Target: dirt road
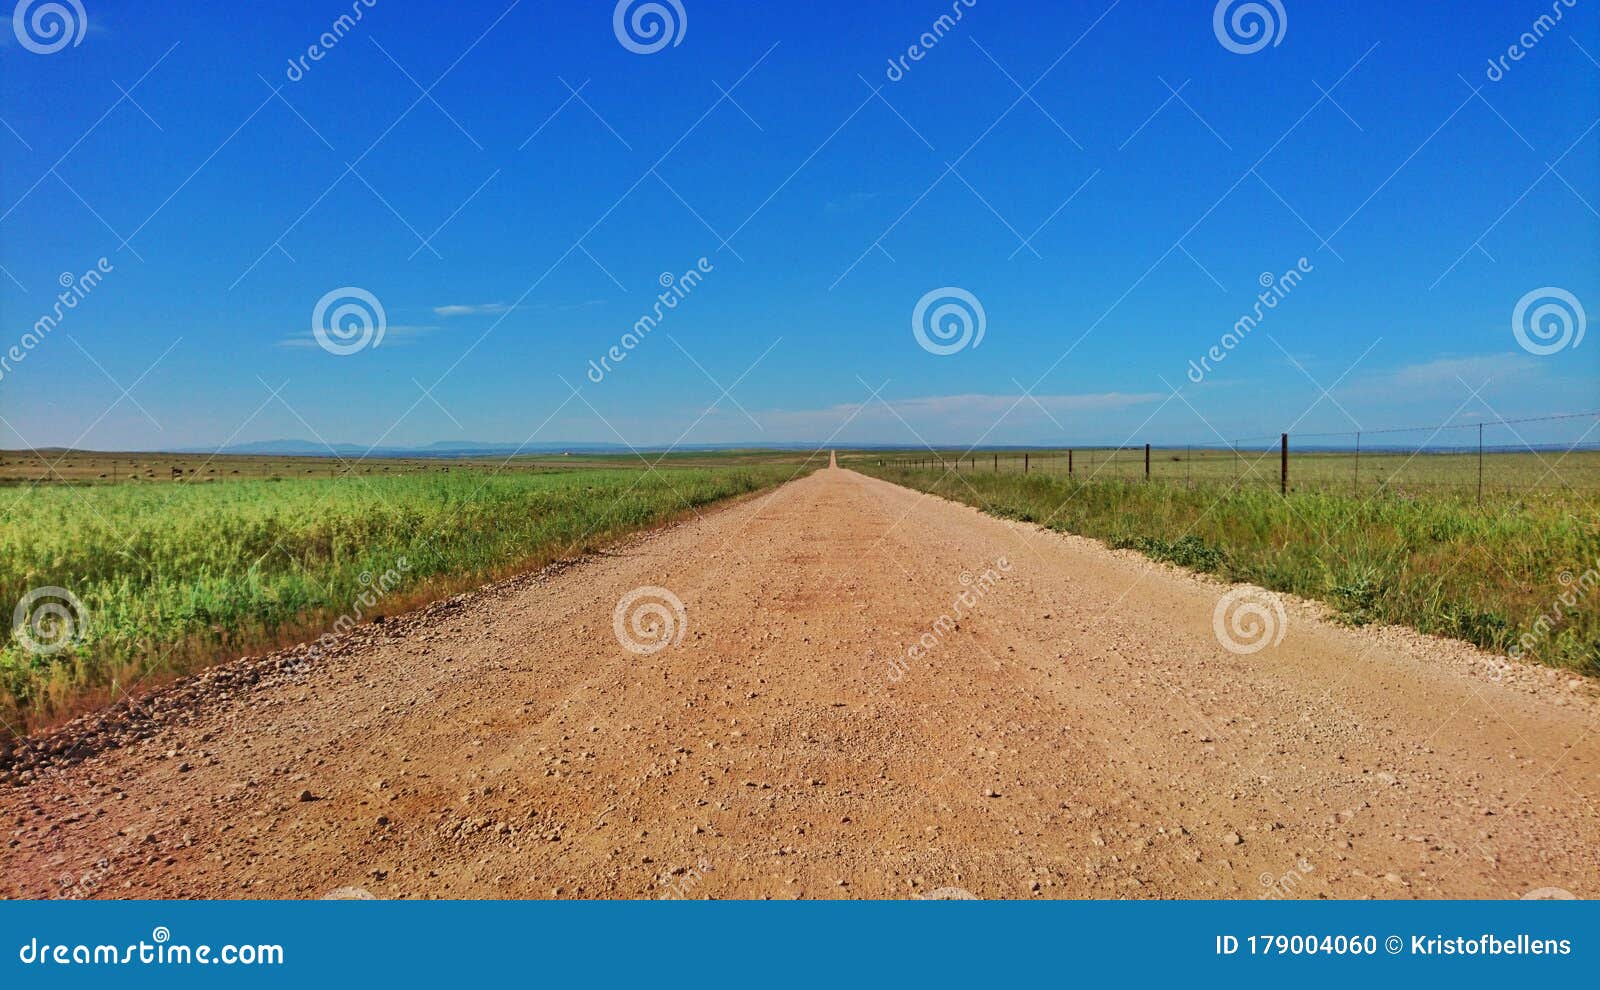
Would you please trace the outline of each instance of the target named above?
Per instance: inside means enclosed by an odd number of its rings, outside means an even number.
[[[318,897],[349,887],[380,897],[1101,897],[1518,897],[1546,887],[1600,897],[1600,720],[1590,687],[1532,668],[1503,679],[1485,655],[1399,630],[1345,630],[1293,601],[1254,654],[1226,649],[1212,623],[1223,588],[1093,543],[1014,523],[833,468],[545,576],[519,579],[362,630],[347,647],[313,664],[261,660],[180,689],[133,741],[0,790],[9,837],[0,858],[9,896]]]

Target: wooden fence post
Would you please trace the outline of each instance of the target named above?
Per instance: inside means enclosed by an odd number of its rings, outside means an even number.
[[[1029,456],[1026,452],[1024,455],[1024,474],[1026,475],[1029,471]]]
[[[1280,486],[1281,494],[1287,496],[1288,486],[1289,456],[1289,434],[1286,432],[1281,434],[1281,473]]]
[[[1483,500],[1483,485],[1484,425],[1480,422],[1478,426],[1478,477],[1477,500],[1481,507]]]
[[[1145,467],[1145,477],[1147,481],[1151,478],[1151,445],[1147,442],[1144,449]]]

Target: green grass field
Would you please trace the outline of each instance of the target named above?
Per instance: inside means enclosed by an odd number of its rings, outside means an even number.
[[[581,553],[716,501],[763,489],[827,462],[789,454],[786,463],[751,464],[731,457],[721,467],[622,469],[500,474],[474,469],[424,475],[240,481],[224,484],[45,486],[0,491],[0,600],[9,610],[34,588],[63,587],[81,602],[83,614],[71,616],[78,637],[58,653],[40,654],[9,628],[0,657],[0,715],[13,733],[130,689],[228,657],[318,636],[343,614],[395,612],[515,572]],[[44,621],[35,641],[50,645],[50,618]],[[362,597],[382,599],[361,607]]]
[[[1600,675],[1600,516],[1589,493],[1531,488],[1519,494],[1491,494],[1480,507],[1474,494],[1444,487],[1427,492],[1353,492],[1333,486],[1279,495],[1274,487],[1212,482],[1189,484],[1118,480],[1088,482],[1061,474],[971,470],[949,471],[879,466],[876,455],[853,457],[848,466],[887,480],[970,504],[997,515],[1099,539],[1199,571],[1328,602],[1350,623],[1388,622],[1465,640],[1495,651],[1520,650],[1527,658],[1593,675]]]
[[[1291,449],[1289,486],[1292,491],[1330,491],[1372,495],[1381,492],[1439,495],[1452,492],[1476,495],[1479,478],[1479,458],[1472,452],[1317,451]],[[1589,494],[1600,505],[1600,450],[1491,452],[1483,457],[1482,478],[1485,495],[1573,491]],[[1280,487],[1280,451],[1274,446],[1250,450],[1195,448],[1156,448],[1151,451],[1150,476],[1155,482]],[[945,465],[962,473],[1024,473],[1023,451],[984,452],[907,453],[841,455],[841,463],[853,466]],[[1132,449],[1078,448],[1071,453],[1071,477],[1081,480],[1143,480],[1146,471],[1143,447]],[[1068,453],[1064,450],[1027,451],[1027,472],[1068,477]]]

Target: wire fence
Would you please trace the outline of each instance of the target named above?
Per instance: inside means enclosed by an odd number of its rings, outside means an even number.
[[[962,472],[1036,473],[1090,480],[1150,481],[1175,484],[1273,487],[1284,493],[1300,491],[1348,491],[1356,494],[1446,492],[1479,498],[1541,492],[1600,491],[1600,412],[1457,424],[1334,433],[1279,434],[1201,445],[1139,445],[931,452],[879,456],[879,465],[931,468]]]

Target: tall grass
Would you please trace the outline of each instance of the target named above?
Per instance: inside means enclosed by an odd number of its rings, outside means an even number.
[[[1534,451],[1489,450],[1481,462],[1474,452],[1367,450],[1363,452],[1306,450],[1292,447],[1289,468],[1290,491],[1333,491],[1368,497],[1384,492],[1476,495],[1480,480],[1487,496],[1542,493],[1559,497],[1573,488],[1600,499],[1600,450]],[[939,465],[963,473],[1021,473],[1072,476],[1079,480],[1144,480],[1146,465],[1143,448],[1075,448],[1070,458],[1066,449],[1040,449],[1003,451],[877,452],[846,455],[848,466],[883,461],[894,466]],[[1281,483],[1279,450],[1276,445],[1252,449],[1152,448],[1149,474],[1153,481],[1278,489]]]
[[[1495,498],[1481,507],[1465,496],[1301,492],[1284,496],[1260,489],[1119,481],[1081,481],[1052,476],[970,473],[957,476],[938,471],[879,467],[870,462],[852,466],[890,481],[970,504],[995,514],[1099,539],[1192,569],[1328,602],[1350,623],[1389,622],[1464,640],[1495,651],[1518,650],[1529,658],[1592,675],[1600,674],[1600,590],[1590,590],[1600,565],[1600,518],[1581,494]]]
[[[796,471],[793,465],[662,471],[614,470],[492,476],[476,472],[395,477],[240,482],[152,487],[38,488],[0,498],[0,602],[8,613],[32,589],[51,586],[69,590],[82,604],[77,639],[60,652],[45,656],[28,648],[9,625],[0,652],[0,714],[14,733],[145,682],[235,655],[318,634],[375,587],[375,576],[389,573],[400,581],[374,609],[389,612],[568,555],[580,553],[703,505],[780,483]]]

